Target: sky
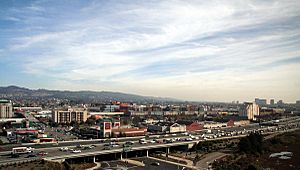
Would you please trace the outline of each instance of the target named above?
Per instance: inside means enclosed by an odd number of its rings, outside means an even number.
[[[124,0],[66,0],[53,1],[44,0],[34,1],[12,0],[0,1],[0,86],[16,85],[35,89],[42,88],[64,90],[80,90],[115,91],[142,95],[168,97],[187,100],[200,101],[253,101],[255,97],[293,102],[300,99],[300,0],[263,1],[259,0],[214,1],[196,0],[183,1],[171,0],[134,0],[130,1]]]

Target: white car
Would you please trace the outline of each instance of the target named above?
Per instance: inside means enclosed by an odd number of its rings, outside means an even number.
[[[194,139],[190,138],[187,138],[184,140],[188,141],[192,141]]]
[[[147,142],[145,141],[141,141],[140,144],[147,144]]]
[[[63,147],[58,150],[62,151],[68,151],[70,149],[67,147]]]
[[[74,150],[71,152],[76,153],[81,153],[81,150]]]
[[[150,143],[156,143],[156,141],[155,140],[151,140],[151,141],[148,142]]]

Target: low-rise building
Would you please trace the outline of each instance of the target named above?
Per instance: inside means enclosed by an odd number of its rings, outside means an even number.
[[[159,122],[157,123],[152,125],[148,125],[148,131],[155,132],[160,132],[171,133],[186,132],[186,125],[181,125],[177,123],[165,122]]]
[[[212,129],[217,128],[227,127],[227,122],[217,122],[209,121],[205,121],[204,124],[204,128],[208,129]]]
[[[193,121],[189,121],[181,120],[182,121],[177,121],[178,124],[185,125],[186,127],[186,131],[190,132],[195,131],[199,131],[203,129],[204,128],[204,124],[202,123],[197,122]]]
[[[113,135],[111,136],[120,137],[125,137],[140,136],[145,135],[147,131],[147,128],[115,128],[117,129],[112,129],[112,133]]]

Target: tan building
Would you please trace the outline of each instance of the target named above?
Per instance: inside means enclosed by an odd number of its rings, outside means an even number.
[[[11,101],[9,100],[0,100],[0,118],[12,118],[13,116],[13,106]]]
[[[87,110],[83,109],[70,109],[66,110],[56,110],[54,111],[52,116],[53,122],[60,123],[69,123],[73,121],[78,122],[85,122],[87,119],[88,115]]]

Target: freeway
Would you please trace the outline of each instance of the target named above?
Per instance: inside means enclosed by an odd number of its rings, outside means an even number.
[[[99,140],[91,141],[67,142],[63,143],[59,143],[59,146],[42,147],[40,148],[35,147],[35,153],[38,153],[42,151],[49,153],[43,156],[37,154],[37,157],[29,158],[25,158],[27,154],[22,155],[18,158],[11,158],[9,151],[0,152],[0,164],[3,164],[11,162],[21,162],[26,160],[41,159],[43,158],[52,160],[72,158],[88,156],[94,156],[98,155],[115,153],[119,153],[123,152],[123,147],[122,145],[128,141],[132,141],[134,142],[130,148],[131,151],[143,150],[147,150],[157,148],[164,148],[174,146],[179,146],[193,144],[200,142],[212,140],[219,140],[237,138],[245,136],[252,132],[258,131],[264,134],[268,134],[285,132],[291,130],[298,129],[300,125],[299,121],[294,121],[295,119],[283,121],[284,123],[274,127],[270,127],[268,126],[262,127],[257,124],[249,126],[237,127],[222,129],[218,129],[214,130],[210,133],[203,131],[191,134],[164,135],[157,135],[148,137],[144,144],[139,143],[139,139],[146,137],[140,136],[142,137],[127,138],[122,138],[117,141],[118,145],[113,145],[112,140],[108,141]],[[63,146],[68,146],[68,149],[80,149],[82,153],[74,153],[71,151],[58,151]],[[92,148],[88,149],[76,148],[77,144],[96,145]]]
[[[82,140],[62,141],[57,142],[59,143],[42,143],[38,144],[34,143],[25,143],[21,144],[5,145],[1,146],[1,150],[4,151],[11,151],[13,147],[17,147],[26,146],[35,148],[66,147],[77,145],[79,144],[84,145],[89,145],[109,142],[112,140],[125,141],[123,142],[129,141],[133,141],[138,140],[142,138],[145,138],[145,136],[138,136],[136,137],[126,137],[120,138],[102,139]],[[220,132],[218,131],[222,131],[225,133],[235,133],[235,131],[242,131],[245,129],[249,131],[257,129],[261,128],[260,127],[258,123],[253,123],[255,124],[250,124],[245,126],[237,127],[230,127],[219,129],[214,129],[212,130],[212,134],[216,134]],[[300,116],[296,116],[291,118],[280,119],[280,123],[277,124],[279,125],[286,124],[286,122],[299,122],[300,120]],[[151,135],[150,134],[149,139],[156,139],[154,138],[166,139],[171,137],[175,134],[166,134],[164,135]],[[206,134],[206,130],[202,130],[202,131],[195,132],[191,132],[191,134],[196,135],[201,135]],[[177,137],[186,137],[186,135],[180,134],[176,134]],[[274,121],[269,121],[267,122],[263,122],[266,123],[274,123]]]

